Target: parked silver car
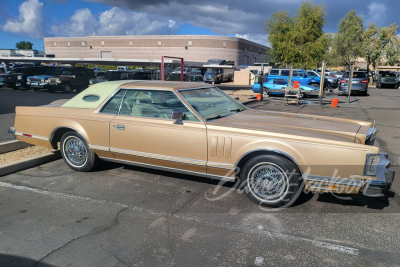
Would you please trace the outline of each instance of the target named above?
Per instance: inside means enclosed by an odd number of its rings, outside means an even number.
[[[359,93],[363,95],[367,95],[368,91],[368,80],[366,75],[365,72],[359,71],[355,71],[357,72],[353,72],[352,89],[352,93]],[[342,77],[339,87],[339,92],[342,94],[348,94],[349,76],[350,72],[345,72]]]

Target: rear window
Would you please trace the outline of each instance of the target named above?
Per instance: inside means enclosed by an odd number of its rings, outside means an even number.
[[[380,75],[383,77],[397,77],[397,74],[395,73],[385,72]]]
[[[353,78],[366,78],[366,74],[363,72],[354,72],[353,74]],[[349,72],[345,72],[342,77],[343,78],[349,78]]]
[[[269,73],[269,75],[279,75],[279,70],[273,70],[271,69]]]

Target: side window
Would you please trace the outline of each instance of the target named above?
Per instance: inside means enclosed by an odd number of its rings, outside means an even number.
[[[281,76],[289,76],[289,70],[282,70],[281,72]]]
[[[293,70],[293,77],[303,77],[303,72],[300,70]]]
[[[126,91],[127,90],[121,90],[111,98],[101,110],[100,112],[103,113],[112,114],[117,115],[119,111],[120,105],[123,97]]]
[[[193,114],[181,101],[174,93],[170,91],[148,90],[128,90],[123,101],[121,106],[120,115],[151,118],[167,119],[171,119],[171,115],[173,111],[182,112],[184,115],[182,120],[191,121],[199,121]]]
[[[274,84],[282,85],[286,85],[288,83],[283,79],[275,79],[274,82]]]
[[[279,70],[273,69],[272,69],[269,71],[269,75],[279,75]]]

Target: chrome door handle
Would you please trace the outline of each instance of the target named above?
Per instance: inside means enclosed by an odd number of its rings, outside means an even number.
[[[117,125],[116,129],[117,127],[117,130],[125,130],[125,126],[123,125]]]

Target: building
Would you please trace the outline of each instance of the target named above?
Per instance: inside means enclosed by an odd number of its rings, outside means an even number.
[[[252,65],[256,62],[266,62],[266,51],[270,48],[241,38],[221,36],[177,35],[147,35],[145,36],[99,36],[77,37],[53,37],[44,39],[46,56],[53,56],[57,58],[103,58],[126,59],[155,59],[160,60],[162,56],[183,57],[185,61],[200,62],[206,62],[210,59],[222,59],[233,62],[235,66],[246,65]]]
[[[36,50],[30,49],[0,49],[0,56],[3,57],[44,57],[44,53],[45,52]]]

